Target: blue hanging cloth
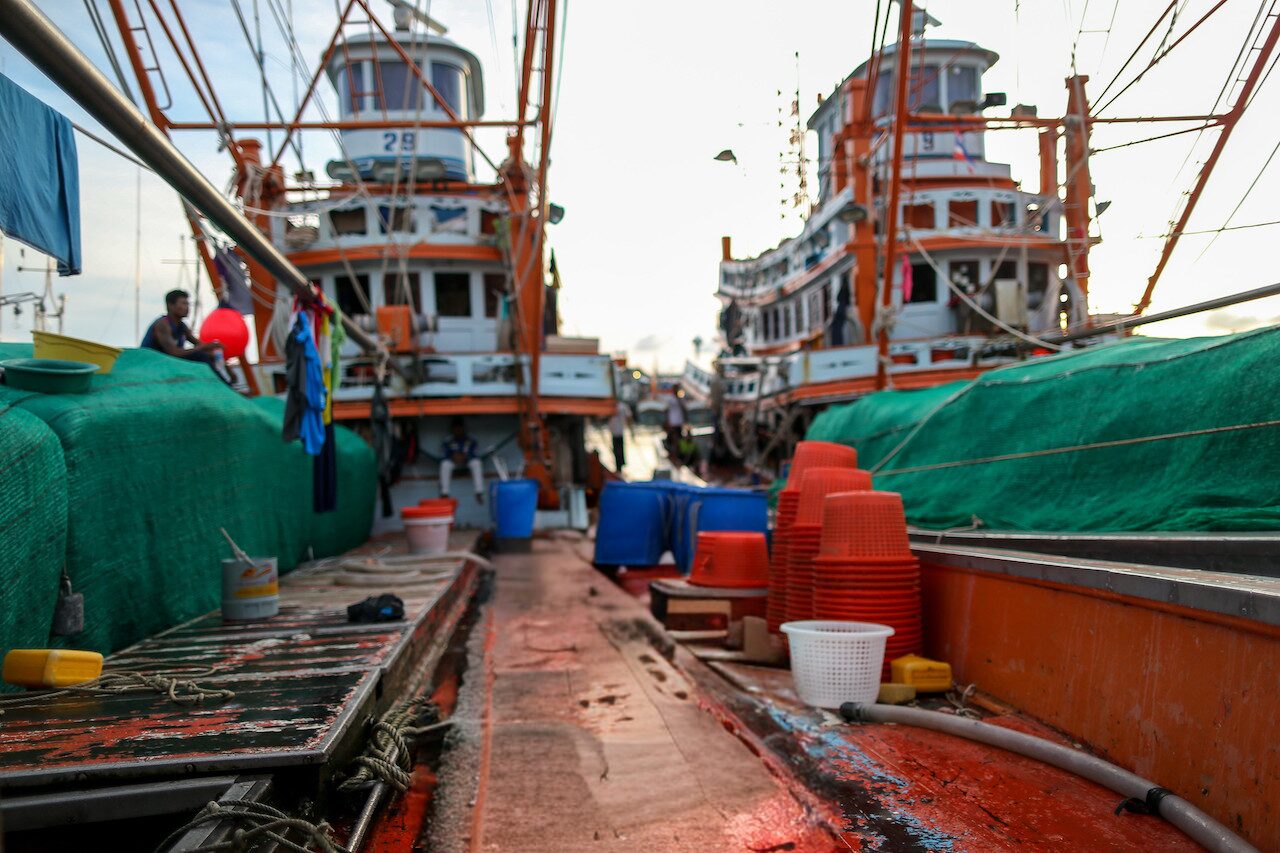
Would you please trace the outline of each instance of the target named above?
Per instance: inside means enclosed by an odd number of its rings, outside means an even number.
[[[287,442],[300,437],[306,453],[313,456],[320,455],[326,440],[326,432],[323,417],[326,404],[326,390],[318,352],[311,329],[311,324],[306,311],[299,311],[286,346],[286,372],[288,387],[282,436]]]
[[[0,74],[0,231],[9,236],[57,259],[59,275],[75,275],[81,272],[80,210],[77,151],[71,122]]]

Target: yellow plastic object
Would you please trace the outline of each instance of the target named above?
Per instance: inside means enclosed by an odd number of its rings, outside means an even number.
[[[5,655],[3,666],[3,680],[12,685],[31,688],[60,688],[82,683],[100,677],[103,666],[103,657],[100,653],[88,651],[53,649],[13,649]]]
[[[885,682],[880,684],[877,701],[882,704],[902,704],[912,701],[916,698],[917,690],[914,685],[891,682]]]
[[[948,663],[927,659],[913,654],[909,654],[893,660],[890,665],[892,682],[913,685],[918,692],[944,692],[951,689],[953,685],[951,668]]]
[[[96,364],[99,368],[98,374],[110,373],[122,349],[74,337],[43,331],[33,330],[34,347],[33,358],[76,361]]]

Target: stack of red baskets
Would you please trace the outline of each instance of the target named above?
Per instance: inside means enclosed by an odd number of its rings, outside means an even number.
[[[824,499],[830,494],[872,489],[871,473],[855,468],[811,468],[803,473],[800,485],[800,500],[795,520],[789,530],[787,562],[786,621],[814,620],[814,558],[818,555],[822,530]]]
[[[816,619],[870,622],[894,627],[895,633],[887,641],[884,666],[885,678],[892,660],[903,655],[921,652],[922,640],[920,568],[910,549],[901,495],[878,491],[858,491],[831,495],[825,498],[820,548],[814,563],[814,587],[815,615]]]
[[[800,482],[805,469],[821,467],[856,468],[857,454],[853,448],[829,442],[813,441],[800,441],[791,462],[787,484],[779,495],[770,565],[767,617],[768,630],[778,634],[780,625],[787,620],[786,600],[789,532],[797,514],[800,495]]]
[[[723,588],[762,588],[768,585],[769,560],[764,533],[733,531],[706,531],[698,533],[696,550],[688,583],[699,586]]]

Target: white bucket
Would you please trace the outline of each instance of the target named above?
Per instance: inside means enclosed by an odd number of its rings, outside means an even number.
[[[432,516],[417,518],[404,518],[404,525],[410,553],[421,555],[439,554],[448,551],[448,538],[454,516]]]
[[[846,702],[865,704],[874,702],[878,694],[887,638],[895,633],[892,627],[872,623],[810,620],[783,623],[780,628],[788,637],[792,670],[797,696],[806,704],[821,708],[834,709]]]
[[[273,558],[251,558],[252,563],[246,563],[238,559],[222,559],[222,616],[224,621],[252,620],[268,618],[277,615],[279,605],[277,559]]]

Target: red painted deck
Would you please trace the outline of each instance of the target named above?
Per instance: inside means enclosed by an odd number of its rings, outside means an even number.
[[[424,847],[441,851],[695,851],[752,850],[829,851],[836,841],[755,755],[699,705],[697,688],[653,646],[648,632],[653,627],[642,606],[596,572],[563,540],[536,541],[534,554],[499,556],[495,594],[477,629],[472,663],[455,714],[468,722],[464,741],[452,747],[441,769],[435,819]]]
[[[545,851],[596,849],[663,851],[859,850],[902,851],[1081,850],[1189,850],[1196,846],[1159,818],[1113,813],[1120,797],[1091,783],[1028,759],[948,736],[901,726],[853,726],[796,702],[786,670],[702,663],[666,638],[638,601],[594,571],[569,542],[537,541],[534,554],[499,557],[495,593],[473,638],[471,666],[456,713],[465,734],[445,755],[431,823],[416,842],[432,850]],[[992,721],[1057,739],[1059,735],[1025,718],[1010,715]]]

